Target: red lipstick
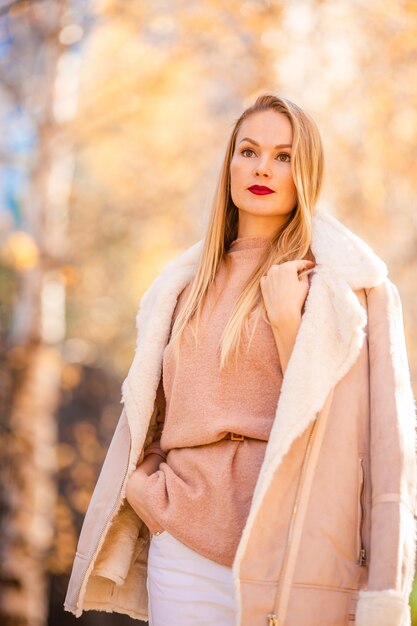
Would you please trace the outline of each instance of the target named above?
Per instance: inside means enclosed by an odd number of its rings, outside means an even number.
[[[273,190],[266,186],[252,185],[254,186],[249,187],[248,190],[257,195],[264,195],[269,194],[275,192]]]

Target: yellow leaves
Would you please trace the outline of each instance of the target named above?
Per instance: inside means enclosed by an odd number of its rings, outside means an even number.
[[[395,112],[392,122],[392,129],[397,138],[401,141],[403,141],[413,145],[417,139],[417,109],[414,107],[408,106],[410,107],[403,107]]]
[[[76,386],[80,384],[82,376],[82,368],[78,364],[70,363],[65,363],[61,370],[61,376],[60,385],[63,390],[68,390],[75,389]],[[73,353],[67,354],[66,350],[65,358],[73,358]],[[79,360],[82,361],[81,357]]]
[[[10,233],[1,251],[2,260],[16,271],[20,272],[34,268],[38,264],[39,258],[39,251],[36,242],[27,232],[16,230]]]
[[[60,470],[72,464],[76,457],[75,451],[69,444],[63,443],[59,443],[56,448],[57,464],[57,468]]]
[[[53,574],[66,574],[71,568],[76,548],[77,538],[76,532],[74,528],[71,510],[69,509],[68,504],[62,496],[59,496],[54,508],[54,513],[55,529],[52,549],[50,552],[47,565],[49,572]]]

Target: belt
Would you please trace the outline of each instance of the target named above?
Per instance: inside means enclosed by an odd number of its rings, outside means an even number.
[[[225,436],[224,439],[229,439],[235,441],[243,441],[246,439],[254,439],[251,437],[246,436],[236,433],[232,432],[228,432]]]

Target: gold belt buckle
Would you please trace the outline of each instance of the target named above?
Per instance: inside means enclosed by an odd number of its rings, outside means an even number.
[[[244,436],[231,432],[231,440],[238,441],[242,441],[244,440]]]

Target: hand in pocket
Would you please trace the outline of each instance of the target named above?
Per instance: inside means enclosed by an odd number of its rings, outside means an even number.
[[[152,534],[164,530],[158,523],[157,521],[148,510],[141,498],[141,491],[145,481],[148,477],[148,474],[138,467],[131,475],[126,486],[126,497],[129,503],[135,512],[144,522]]]

